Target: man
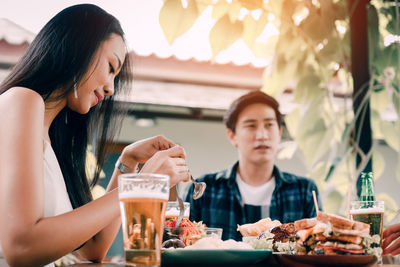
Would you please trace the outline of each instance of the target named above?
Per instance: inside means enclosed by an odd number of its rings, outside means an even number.
[[[227,128],[227,134],[230,141],[237,149],[238,155],[238,161],[230,168],[217,172],[204,175],[197,180],[207,183],[207,187],[202,198],[196,200],[192,200],[193,187],[192,185],[185,200],[191,203],[190,220],[195,221],[202,221],[209,227],[216,227],[223,228],[223,240],[232,239],[241,241],[242,237],[237,230],[237,225],[255,222],[263,218],[279,219],[283,224],[304,218],[316,217],[316,213],[312,195],[313,189],[318,197],[318,191],[315,183],[311,180],[280,171],[274,163],[275,157],[282,133],[282,117],[279,111],[279,104],[274,98],[260,91],[253,91],[240,97],[233,102],[224,117],[224,122]]]

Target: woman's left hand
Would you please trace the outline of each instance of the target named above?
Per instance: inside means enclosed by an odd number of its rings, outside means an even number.
[[[400,254],[400,223],[395,224],[391,225],[384,230],[383,235],[383,244],[382,242],[383,255],[389,255],[387,254],[395,255]],[[388,245],[393,244],[390,246]]]
[[[140,140],[129,145],[124,148],[122,152],[120,160],[125,165],[132,168],[138,163],[145,163],[149,159],[156,153],[160,151],[165,150],[176,145],[172,141],[161,135],[156,136],[152,137],[146,139]]]

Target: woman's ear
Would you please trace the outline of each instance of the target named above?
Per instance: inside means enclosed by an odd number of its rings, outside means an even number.
[[[228,128],[226,131],[228,138],[231,143],[234,147],[237,147],[236,137],[234,132],[230,129]]]

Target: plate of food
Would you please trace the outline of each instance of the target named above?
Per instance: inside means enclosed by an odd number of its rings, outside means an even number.
[[[325,266],[329,267],[336,266],[365,266],[363,267],[371,266],[375,266],[377,262],[377,257],[373,255],[297,255],[281,254],[277,254],[273,255],[278,259],[277,260],[282,266],[293,267],[321,267]]]
[[[256,249],[272,249],[275,259],[283,266],[297,266],[301,267],[320,266],[374,266],[377,262],[382,252],[379,235],[370,236],[370,225],[333,214],[323,212],[319,212],[317,217],[304,219],[290,223],[282,224],[272,221],[268,218],[253,224],[243,225],[238,227],[238,231],[242,233],[244,240]]]
[[[206,237],[201,239],[191,246],[187,246],[184,248],[174,248],[164,249],[162,252],[162,260],[163,264],[180,264],[191,265],[195,264],[206,265],[216,265],[220,264],[225,265],[229,265],[252,264],[260,262],[267,259],[272,254],[272,250],[260,249],[255,249],[246,243],[232,240],[228,240],[224,241],[214,237]]]
[[[272,252],[271,250],[257,249],[203,249],[199,250],[193,249],[167,249],[162,251],[162,264],[184,264],[188,266],[193,264],[208,265],[239,265],[254,264],[266,260],[270,256]]]

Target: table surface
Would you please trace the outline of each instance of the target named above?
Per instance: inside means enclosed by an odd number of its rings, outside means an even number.
[[[119,267],[124,266],[123,264],[115,263],[77,263],[79,264],[68,265],[68,267]],[[385,264],[382,266],[393,267],[400,267],[400,265],[389,265]],[[265,265],[254,265],[257,266],[275,266],[273,265],[267,265],[263,264]],[[380,265],[375,265],[378,266]],[[164,266],[163,264],[162,266]],[[220,264],[219,266],[221,266]]]

